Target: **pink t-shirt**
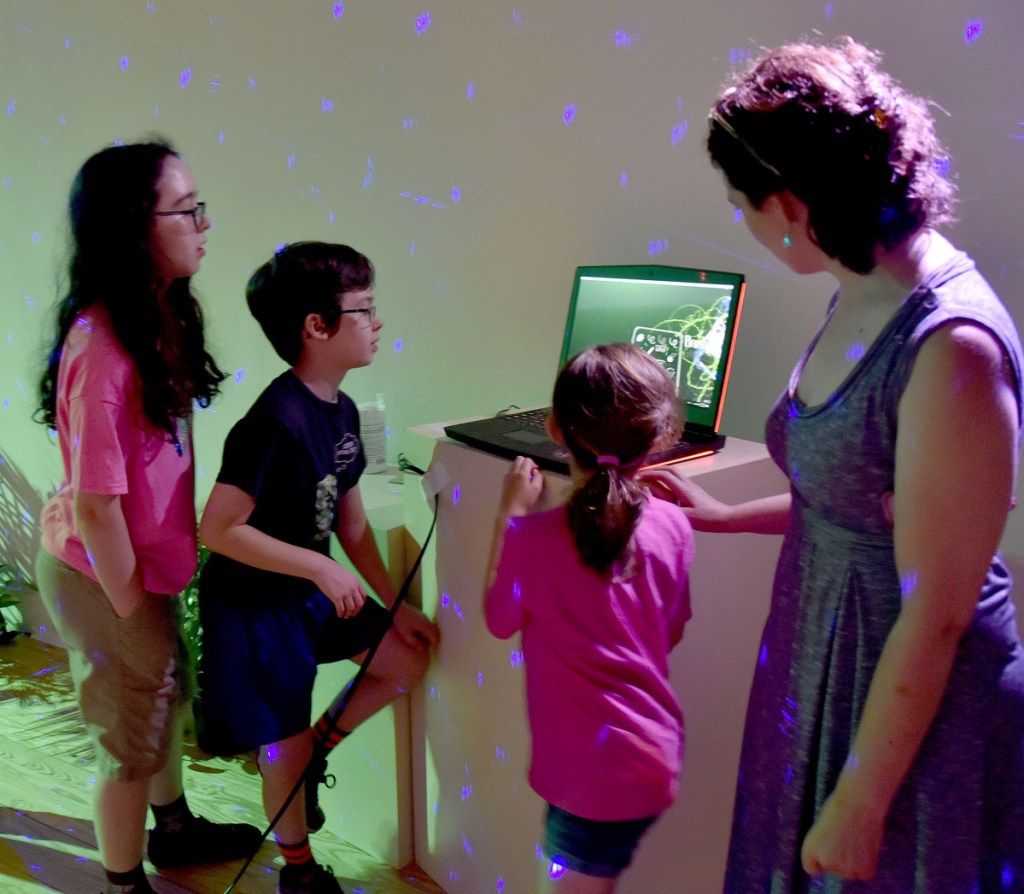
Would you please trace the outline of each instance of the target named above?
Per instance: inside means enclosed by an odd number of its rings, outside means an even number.
[[[521,630],[526,672],[527,703],[532,736],[531,785],[544,800],[574,814],[597,821],[631,820],[657,815],[671,804],[677,792],[683,745],[682,709],[669,681],[668,654],[681,637],[690,614],[688,570],[694,555],[694,537],[688,520],[677,507],[650,498],[645,505],[635,533],[636,574],[623,582],[602,578],[579,562],[564,507],[510,520],[495,582],[488,595],[487,625],[493,635],[504,639]]]
[[[154,427],[144,415],[141,402],[141,384],[134,364],[113,333],[106,311],[95,306],[82,313],[68,332],[63,348],[57,380],[57,428],[64,469],[63,484],[42,510],[42,545],[49,553],[95,580],[95,575],[78,529],[73,506],[76,492],[119,496],[147,592],[178,594],[190,581],[196,567],[197,553],[192,444],[187,420],[180,421],[177,444],[171,442],[167,433]]]

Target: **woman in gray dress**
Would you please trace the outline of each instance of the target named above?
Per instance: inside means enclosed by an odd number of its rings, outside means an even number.
[[[767,421],[766,439],[771,455],[790,480],[789,493],[737,505],[718,503],[671,466],[647,474],[655,489],[685,506],[697,530],[785,534],[747,715],[726,881],[731,894],[819,891],[926,894],[1024,891],[1024,662],[1009,594],[1010,580],[997,548],[1013,498],[1021,425],[1022,350],[1013,321],[970,261],[934,229],[952,219],[953,185],[943,176],[942,153],[926,106],[878,69],[878,55],[848,39],[834,46],[789,45],[769,52],[720,97],[711,114],[708,149],[752,235],[796,273],[828,272],[839,282],[824,321]]]

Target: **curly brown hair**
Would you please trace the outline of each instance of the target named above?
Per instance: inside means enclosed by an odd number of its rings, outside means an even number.
[[[811,230],[821,250],[851,270],[864,274],[874,269],[877,248],[890,250],[919,229],[954,221],[955,186],[945,175],[948,158],[934,131],[934,122],[925,101],[901,88],[893,78],[879,68],[880,54],[847,37],[831,44],[793,43],[768,51],[722,92],[710,115],[707,145],[713,164],[722,170],[730,184],[759,209],[768,197],[787,189],[809,207]]]

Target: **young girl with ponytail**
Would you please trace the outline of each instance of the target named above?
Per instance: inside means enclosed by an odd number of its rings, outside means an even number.
[[[679,642],[690,614],[688,571],[695,550],[691,526],[680,508],[648,496],[635,477],[648,454],[677,436],[680,422],[675,386],[658,363],[629,344],[593,346],[569,361],[556,381],[547,432],[568,450],[573,489],[566,506],[529,514],[543,492],[543,476],[533,461],[519,456],[507,474],[497,516],[483,607],[490,632],[501,639],[521,631],[526,670],[527,704],[532,737],[531,787],[548,802],[540,892],[603,894],[613,891],[641,836],[676,797],[682,754],[682,711],[668,678],[668,652]]]

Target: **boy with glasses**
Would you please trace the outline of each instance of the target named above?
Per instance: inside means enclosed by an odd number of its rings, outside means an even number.
[[[201,739],[207,750],[223,755],[257,748],[267,818],[277,814],[309,764],[306,782],[274,828],[284,860],[278,894],[338,894],[341,890],[333,876],[313,859],[307,834],[325,823],[315,798],[329,752],[360,723],[416,684],[425,672],[438,630],[421,612],[403,603],[389,631],[387,610],[368,596],[361,579],[329,557],[329,539],[334,533],[349,559],[375,593],[390,607],[396,597],[366,517],[357,485],[365,464],[356,406],[338,387],[347,372],[372,362],[382,325],[373,305],[373,268],[367,258],[348,246],[311,242],[288,245],[254,273],[247,287],[248,306],[277,352],[292,367],[273,381],[227,436],[221,470],[203,514],[199,536],[212,552],[200,580],[200,610],[203,629]],[[318,664],[347,658],[361,664],[371,644],[384,637],[373,663],[336,724],[331,709],[310,727],[312,690]]]

